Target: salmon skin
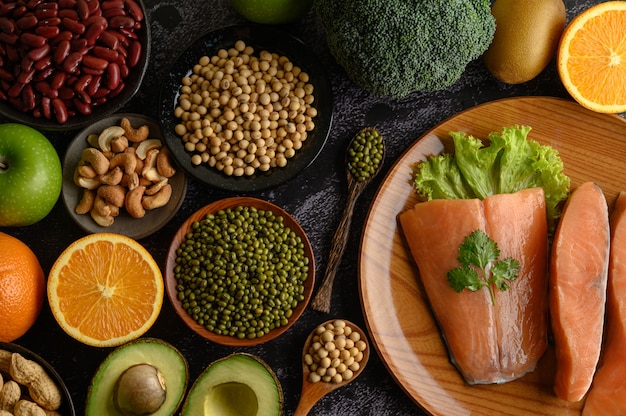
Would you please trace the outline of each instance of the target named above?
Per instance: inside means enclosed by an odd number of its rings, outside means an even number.
[[[516,379],[533,370],[548,346],[548,325],[547,263],[548,237],[545,196],[542,188],[531,188],[508,194],[497,194],[483,199],[441,199],[418,203],[411,209],[400,214],[398,218],[411,253],[419,269],[420,277],[452,362],[468,384],[504,383]],[[459,265],[457,258],[459,246],[468,235],[478,229],[484,231],[499,245],[500,258],[511,257],[520,261],[519,277],[510,283],[509,289],[504,291],[496,290],[494,305],[486,288],[473,292],[467,290],[457,293],[450,286],[446,276],[449,271]]]
[[[550,272],[549,306],[555,347],[556,369],[554,384],[554,391],[559,398],[572,402],[580,401],[587,392],[591,384],[600,355],[603,333],[609,258],[610,232],[607,203],[602,191],[595,183],[585,182],[572,191],[566,203],[556,230],[552,247]]]
[[[600,364],[597,370],[583,408],[582,416],[609,416],[626,415],[626,249],[626,193],[622,192],[618,196],[610,220],[611,236],[606,308],[606,332]]]

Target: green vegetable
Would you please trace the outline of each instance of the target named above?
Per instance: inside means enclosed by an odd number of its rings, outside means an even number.
[[[315,0],[314,4],[318,19],[325,31],[327,43],[331,53],[353,82],[372,93],[384,97],[401,98],[413,92],[442,90],[454,84],[460,77],[469,63],[482,55],[490,45],[495,32],[495,20],[491,14],[490,0]]]
[[[496,242],[489,237],[484,231],[478,229],[465,238],[459,249],[457,258],[461,266],[451,270],[447,274],[447,278],[450,285],[456,292],[461,292],[466,288],[472,291],[477,291],[486,286],[490,292],[491,302],[495,305],[494,287],[503,291],[509,288],[508,282],[517,279],[520,266],[518,261],[510,257],[498,260],[500,253]]]
[[[531,128],[527,126],[504,127],[501,133],[492,132],[488,136],[488,143],[462,132],[450,132],[454,145],[454,154],[448,153],[432,156],[417,166],[414,178],[414,185],[420,196],[426,200],[437,199],[465,199],[476,198],[483,199],[491,195],[505,193],[513,193],[523,189],[542,187],[545,194],[549,229],[553,230],[560,213],[560,205],[567,197],[571,180],[563,172],[563,164],[556,149],[538,143],[527,138]]]

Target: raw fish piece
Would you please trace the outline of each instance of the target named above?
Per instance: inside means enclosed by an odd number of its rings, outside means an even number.
[[[470,384],[504,383],[516,379],[533,370],[547,347],[548,307],[547,280],[547,223],[544,193],[541,188],[532,188],[509,194],[493,195],[482,200],[474,199],[433,200],[416,204],[414,208],[398,215],[401,228],[419,269],[421,279],[435,317],[439,325],[452,362],[458,369],[465,381]],[[477,229],[483,230],[498,244],[502,258],[512,256],[520,262],[519,276],[506,291],[496,291],[495,306],[491,301],[487,288],[474,292],[466,290],[458,294],[450,287],[446,277],[447,272],[459,265],[457,258],[459,246],[468,235]]]

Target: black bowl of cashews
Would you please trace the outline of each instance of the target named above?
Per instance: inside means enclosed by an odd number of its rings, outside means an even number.
[[[146,71],[150,53],[150,33],[143,0],[55,0],[4,2],[0,9],[0,53],[4,61],[0,71],[0,115],[11,120],[44,130],[70,130],[82,128],[107,115],[120,110],[138,91]]]
[[[176,161],[194,178],[207,185],[232,191],[261,191],[289,181],[316,159],[324,146],[331,127],[333,112],[332,90],[325,70],[314,52],[298,39],[275,28],[265,26],[239,25],[226,27],[207,33],[194,40],[174,62],[162,85],[159,114],[166,144]]]
[[[0,370],[2,390],[0,397],[0,409],[11,409],[10,414],[57,414],[71,416],[76,414],[71,396],[62,378],[50,364],[37,354],[17,344],[0,342]]]
[[[81,130],[69,145],[63,161],[63,175],[62,198],[68,213],[81,228],[89,233],[108,232],[122,234],[135,239],[141,239],[159,230],[173,217],[182,204],[187,189],[187,177],[184,171],[178,167],[163,142],[163,137],[159,124],[147,116],[129,113],[118,113],[106,117]]]

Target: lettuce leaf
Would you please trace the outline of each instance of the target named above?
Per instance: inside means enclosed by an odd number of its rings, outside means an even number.
[[[491,195],[503,193],[513,193],[526,188],[540,187],[544,188],[549,226],[553,228],[560,214],[560,205],[568,196],[570,180],[563,172],[563,164],[556,149],[546,145],[541,145],[527,137],[532,128],[528,126],[503,127],[502,132],[491,132],[485,142],[463,132],[449,132],[454,144],[454,154],[443,154],[432,156],[418,164],[414,176],[414,185],[419,195],[424,199],[465,199],[476,198],[483,199]]]

